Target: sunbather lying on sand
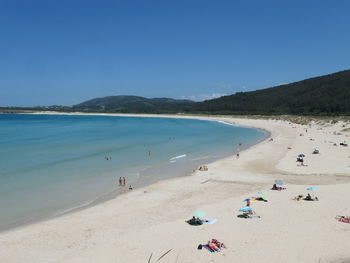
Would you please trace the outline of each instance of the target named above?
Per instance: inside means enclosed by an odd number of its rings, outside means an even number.
[[[256,215],[256,214],[253,210],[249,210],[249,211],[244,212],[241,214],[237,215],[237,217],[242,218],[247,218],[245,219],[250,218],[248,219],[256,218],[260,218],[260,216]]]
[[[200,166],[199,166],[198,170],[201,171],[208,171],[208,167],[206,165],[202,165]]]
[[[275,184],[274,184],[272,188],[270,189],[273,190],[278,190],[279,191],[284,190],[287,188],[280,187]]]
[[[205,219],[193,216],[193,218],[190,218],[192,219],[186,221],[188,224],[197,226],[198,225],[202,225],[204,221],[205,222],[210,222],[206,219]]]
[[[303,195],[299,195],[295,197],[294,196],[293,200],[300,201],[303,197]]]
[[[220,251],[220,248],[217,247],[215,243],[214,243],[209,240],[207,243],[207,245],[212,252],[217,251],[217,252]]]
[[[192,219],[191,217],[191,219],[186,221],[188,224],[196,226],[198,225],[202,225],[203,223],[200,219],[195,217],[194,215]]]
[[[225,248],[227,247],[223,244],[225,243],[222,243],[215,239],[212,239],[211,242],[215,244],[217,247],[221,249],[221,248]]]
[[[318,197],[312,198],[310,194],[308,192],[308,195],[302,200],[309,201],[318,201]]]
[[[212,252],[218,252],[222,249],[227,247],[223,244],[225,243],[219,242],[219,241],[215,239],[212,239],[208,241],[206,245],[208,249]]]
[[[350,223],[350,216],[341,216],[339,215],[335,217],[339,222]]]
[[[197,218],[201,221],[207,223],[210,221],[204,218]]]

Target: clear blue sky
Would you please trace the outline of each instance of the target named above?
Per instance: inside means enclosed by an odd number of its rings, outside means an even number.
[[[350,1],[344,0],[319,1],[309,0],[243,1],[186,0],[104,1],[46,0],[40,1],[30,0],[2,0],[0,6],[0,106],[71,105],[93,98],[111,95],[136,95],[150,97],[192,98],[198,100],[236,92],[260,89],[291,82],[314,76],[326,74],[350,68]]]

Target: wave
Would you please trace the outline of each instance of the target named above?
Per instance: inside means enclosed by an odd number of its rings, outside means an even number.
[[[184,158],[188,155],[185,154],[184,154],[170,158],[170,161],[173,162],[174,162],[178,159]]]

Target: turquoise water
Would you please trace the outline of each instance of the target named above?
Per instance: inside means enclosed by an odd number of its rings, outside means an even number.
[[[266,135],[260,130],[232,126],[217,122],[185,119],[128,117],[96,116],[40,115],[0,114],[0,230],[23,223],[59,214],[90,203],[97,198],[114,191],[123,191],[116,182],[120,176],[125,176],[128,185],[138,186],[169,177],[183,175],[198,165],[210,160],[226,156],[233,153],[241,142],[244,146],[255,143]],[[108,161],[105,157],[112,157]]]

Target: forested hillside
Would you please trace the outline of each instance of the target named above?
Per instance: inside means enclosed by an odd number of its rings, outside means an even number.
[[[350,114],[350,69],[332,74],[308,79],[290,84],[249,92],[240,92],[236,94],[202,102],[195,105],[196,111],[200,112],[217,113],[252,114],[301,114],[305,115]]]
[[[181,111],[186,111],[190,110],[195,103],[191,101],[187,100],[177,100],[169,98],[152,98],[152,99],[136,96],[107,96],[109,97],[98,98],[87,101],[74,106],[72,107],[76,111],[83,111],[106,112],[135,113],[171,113]]]

